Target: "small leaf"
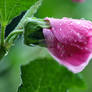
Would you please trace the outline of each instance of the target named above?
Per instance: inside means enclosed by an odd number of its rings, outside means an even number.
[[[6,38],[8,36],[10,32],[14,30],[21,20],[22,23],[26,17],[32,17],[37,11],[37,10],[41,4],[42,2],[42,0],[40,0],[37,2],[31,7],[30,8],[27,12],[25,11],[24,11],[19,15],[13,18],[13,20],[6,26],[6,30],[4,31],[6,31],[5,36]],[[23,26],[21,22],[20,24]],[[20,26],[20,25],[19,24],[19,26]]]
[[[20,87],[18,92],[67,92],[71,87],[71,89],[74,88],[85,88],[85,84],[83,79],[82,78],[79,74],[74,74],[66,69],[66,68],[60,65],[55,61],[52,59],[45,58],[43,59],[37,59],[33,61],[29,64],[25,66],[22,67],[22,77],[23,83],[21,87]]]
[[[26,10],[36,1],[38,0],[26,0],[28,1],[24,0],[0,0],[0,22],[2,23],[3,21],[4,24],[8,24],[11,20],[13,18],[18,15],[19,15],[19,13]]]
[[[30,22],[25,25],[24,36],[24,42],[26,45],[35,44],[36,45],[40,44],[41,41],[44,41],[45,37],[44,39],[43,31],[41,30],[43,30],[41,26],[35,22]]]
[[[26,18],[33,17],[35,13],[36,13],[42,2],[42,0],[38,0],[33,6],[29,8],[21,20],[16,28],[24,27],[25,22]]]
[[[27,11],[23,11],[22,13],[14,18],[13,19],[6,27],[5,34],[5,38],[14,30],[20,21],[22,17],[23,17],[26,12]]]
[[[45,39],[43,33],[43,28],[50,28],[50,26],[49,22],[44,20],[45,19],[41,19],[37,18],[39,19],[32,17],[34,18],[28,18],[28,19],[25,24],[24,31],[24,42],[26,45],[30,45],[30,44],[43,46],[47,45],[45,43]]]
[[[21,19],[17,25],[14,29],[13,31],[15,31],[19,29],[23,29],[27,18],[30,17],[31,17],[37,12],[37,8],[38,9],[42,2],[42,0],[38,0],[33,6],[29,8]],[[8,43],[11,42],[9,43],[15,42],[13,41],[17,38],[18,34],[14,34],[12,37],[12,39],[10,36],[6,38],[6,42]],[[21,15],[20,14],[20,16],[21,16]],[[16,21],[16,18],[15,19]],[[16,24],[15,23],[15,25],[16,25]]]

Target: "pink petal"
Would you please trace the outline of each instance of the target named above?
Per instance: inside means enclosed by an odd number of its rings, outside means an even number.
[[[45,19],[50,21],[51,29],[43,29],[44,36],[45,36],[48,47],[49,50],[52,56],[61,64],[65,66],[70,70],[75,73],[81,72],[85,67],[88,63],[91,57],[92,47],[92,23],[90,21],[84,20],[72,19],[68,18],[58,19],[51,18],[47,18]]]

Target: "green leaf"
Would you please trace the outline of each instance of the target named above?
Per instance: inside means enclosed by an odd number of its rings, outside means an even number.
[[[0,23],[4,23],[5,25],[9,23],[11,20],[13,18],[18,15],[20,14],[18,13],[22,13],[21,12],[26,10],[36,1],[38,0],[0,0]]]
[[[19,43],[16,44],[16,46],[12,47],[9,51],[8,55],[2,59],[2,61],[0,63],[0,92],[17,92],[18,88],[22,83],[21,76],[21,71],[20,69],[21,65],[24,65],[37,58],[38,57],[42,57],[42,58],[46,56],[47,54],[43,52],[46,52],[46,50],[44,47],[43,49],[40,47],[35,46],[37,47],[29,47],[22,44],[20,40]],[[38,53],[40,54],[35,54]]]
[[[26,19],[26,18],[33,17],[35,13],[36,13],[42,2],[42,0],[38,0],[33,6],[29,8],[21,20],[16,28],[16,29],[19,28],[24,27],[24,26]]]
[[[27,10],[27,12],[24,15],[17,26],[15,27],[15,29],[13,30],[14,33],[9,34],[9,36],[6,38],[6,43],[11,43],[14,42],[14,40],[17,38],[18,34],[17,35],[15,31],[19,30],[19,29],[23,29],[24,28],[24,26],[27,19],[30,17],[33,17],[34,15],[36,13],[42,2],[42,0],[38,0],[35,4]],[[11,34],[13,34],[13,36]],[[9,40],[11,40],[11,42]],[[11,37],[12,36],[12,37]]]
[[[20,87],[18,92],[68,92],[69,89],[76,88],[85,88],[85,84],[83,79],[82,76],[81,76],[78,74],[74,74],[66,69],[66,68],[62,66],[52,59],[45,58],[43,59],[38,59],[34,60],[27,65],[22,67],[22,77],[23,83],[21,87]]]

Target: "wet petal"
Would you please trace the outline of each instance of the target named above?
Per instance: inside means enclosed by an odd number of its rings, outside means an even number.
[[[51,29],[44,29],[43,32],[46,39],[46,40],[48,47],[49,50],[52,56],[61,64],[67,67],[67,68],[75,73],[82,71],[84,68],[88,63],[90,58],[91,58],[92,48],[92,23],[90,21],[82,20],[72,19],[68,18],[58,19],[51,18],[47,18],[45,19],[50,21]]]

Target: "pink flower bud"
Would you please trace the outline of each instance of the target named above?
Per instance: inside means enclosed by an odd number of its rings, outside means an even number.
[[[88,21],[89,20],[77,19],[65,18],[59,19],[49,18],[44,19],[47,20],[50,22],[51,28],[49,29],[43,29],[43,31],[48,47],[48,49],[51,54],[58,62],[66,67],[70,70],[75,73],[81,72],[85,67],[88,63],[92,56],[91,53],[92,55],[92,22]]]
[[[84,2],[86,0],[71,0],[74,2]]]

